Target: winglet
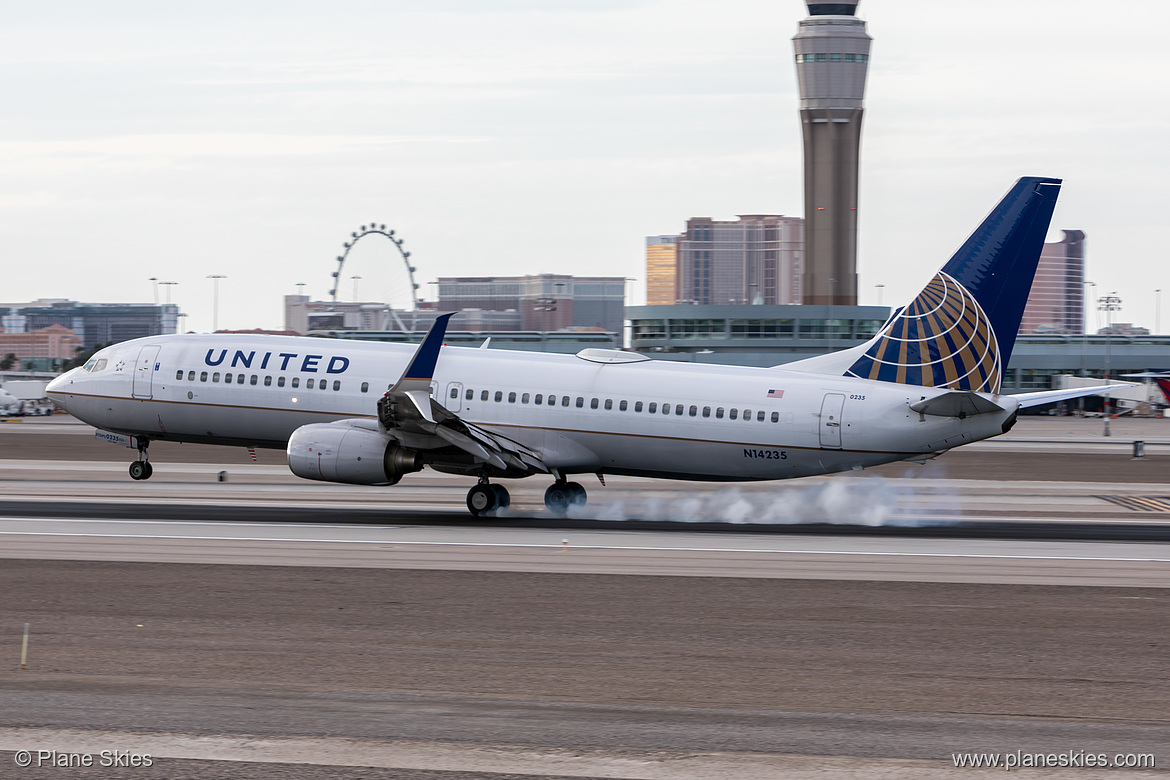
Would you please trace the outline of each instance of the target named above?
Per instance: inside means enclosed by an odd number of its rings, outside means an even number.
[[[455,311],[437,316],[400,381],[418,380],[427,383],[431,381],[450,318],[454,316]]]
[[[416,351],[402,377],[386,391],[378,403],[379,421],[383,427],[390,428],[397,424],[401,415],[435,424],[435,416],[431,408],[430,387],[448,323],[455,312],[438,315]],[[399,409],[399,403],[405,399],[412,409]]]

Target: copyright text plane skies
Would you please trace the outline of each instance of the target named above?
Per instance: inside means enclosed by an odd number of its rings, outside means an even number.
[[[1020,178],[940,272],[868,342],[852,349],[767,369],[654,361],[630,352],[587,349],[574,356],[442,346],[450,314],[441,315],[419,346],[294,337],[229,335],[170,335],[133,340],[101,350],[87,364],[52,381],[47,394],[60,406],[98,429],[100,437],[139,449],[130,476],[149,479],[148,444],[158,440],[286,449],[291,470],[305,479],[368,485],[394,485],[406,474],[427,467],[476,479],[466,503],[476,516],[508,505],[508,491],[494,480],[548,475],[547,506],[557,513],[585,502],[585,490],[571,477],[591,473],[709,481],[775,480],[844,471],[902,460],[918,460],[1010,430],[1019,408],[1101,391],[1101,387],[1006,396],[999,391],[1060,187],[1056,178]]]

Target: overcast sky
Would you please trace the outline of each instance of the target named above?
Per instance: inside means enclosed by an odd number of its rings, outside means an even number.
[[[212,274],[222,274],[219,327],[281,327],[283,294],[327,295],[337,256],[351,231],[374,220],[396,229],[412,252],[426,298],[437,275],[555,273],[633,276],[631,302],[644,301],[644,236],[681,231],[686,217],[803,212],[801,150],[791,38],[808,10],[800,0],[477,0],[282,2],[0,2],[0,243],[3,302],[62,296],[87,301],[152,301],[151,277],[180,283],[170,291],[196,331],[211,327]],[[1165,230],[1170,83],[1165,0],[1055,0],[863,0],[859,10],[873,39],[862,144],[859,266],[862,302],[902,302],[914,295],[1018,176],[1036,174],[1066,179],[1053,225],[1087,232],[1088,278],[1124,299],[1119,319],[1154,326],[1154,288],[1170,288]],[[352,299],[352,275],[361,275],[359,298],[371,299],[405,284],[388,241],[360,241],[343,275],[342,299]]]

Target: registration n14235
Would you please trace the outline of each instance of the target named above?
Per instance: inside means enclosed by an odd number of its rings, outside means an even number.
[[[779,460],[784,460],[788,457],[786,451],[761,449],[744,448],[743,453],[745,458]]]

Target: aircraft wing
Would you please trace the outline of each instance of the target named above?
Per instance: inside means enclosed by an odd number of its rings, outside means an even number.
[[[1115,383],[1113,384],[1057,390],[1043,391],[1011,395],[1010,398],[1017,400],[1021,409],[1090,395],[1101,394],[1109,390],[1134,387],[1135,383]]]
[[[406,445],[422,449],[433,449],[450,445],[468,453],[478,460],[503,470],[548,473],[540,452],[512,439],[460,418],[432,398],[430,387],[448,323],[454,312],[438,316],[420,345],[403,375],[378,401],[379,423],[387,434],[400,440]]]

